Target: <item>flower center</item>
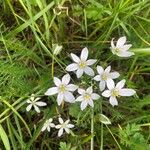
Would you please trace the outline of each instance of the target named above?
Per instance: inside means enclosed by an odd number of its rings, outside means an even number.
[[[115,97],[118,97],[119,95],[119,90],[115,89],[111,90],[111,95]]]
[[[86,67],[87,66],[85,61],[80,61],[79,64],[79,66],[81,69]]]
[[[66,126],[66,124],[64,122],[61,126],[61,128],[65,128]]]
[[[84,100],[88,100],[86,101],[90,100],[91,96],[89,94],[85,94],[84,96]]]
[[[66,86],[63,84],[59,86],[59,91],[61,92],[65,92],[66,90]]]
[[[104,80],[107,80],[108,75],[105,73],[103,73],[101,77],[103,81]]]
[[[114,50],[117,54],[120,50],[119,48],[115,48]]]

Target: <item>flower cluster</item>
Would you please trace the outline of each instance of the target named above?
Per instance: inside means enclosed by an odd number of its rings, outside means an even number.
[[[97,66],[97,72],[96,76],[95,73],[92,67],[96,62],[98,60],[94,59],[88,59],[89,52],[87,48],[87,47],[83,48],[79,57],[71,52],[71,57],[73,61],[73,63],[72,63],[66,67],[66,71],[75,73],[78,79],[82,77],[85,74],[89,76],[94,80],[99,83],[99,91],[103,93],[100,94],[104,97],[109,98],[109,103],[113,106],[118,105],[118,103],[117,98],[121,96],[131,96],[135,94],[136,93],[133,89],[125,88],[124,87],[126,80],[124,79],[115,84],[114,79],[117,79],[120,75],[119,73],[115,71],[111,71],[111,66],[106,67],[105,70],[102,66],[98,65]],[[90,86],[85,89],[84,89],[77,85],[70,83],[71,81],[71,76],[67,73],[60,79],[56,77],[54,77],[54,82],[55,86],[54,87],[50,87],[45,93],[45,95],[50,96],[58,94],[57,95],[57,103],[59,106],[63,103],[66,102],[73,103],[77,102],[81,102],[81,103],[80,107],[82,111],[89,105],[89,106],[94,107],[94,103],[93,101],[100,99],[100,95],[94,92],[94,90],[92,86]],[[120,57],[129,57],[135,54],[134,53],[127,50],[133,45],[129,44],[125,44],[126,42],[126,37],[120,37],[117,42],[115,46],[114,42],[112,38],[111,45],[111,49],[112,53]],[[72,128],[75,126],[73,124],[69,124],[70,119],[65,121],[60,117],[59,116],[58,120],[60,124],[56,125],[52,122],[54,120],[50,117],[44,124],[41,131],[48,130],[49,133],[51,128],[54,128],[59,129],[58,134],[59,138],[63,133],[65,131],[70,134],[70,128]],[[35,98],[35,96],[31,94],[31,98],[26,102],[30,104],[26,108],[27,111],[30,111],[32,107],[34,108],[37,113],[41,113],[39,107],[48,105],[44,102],[38,100],[41,98]],[[75,96],[73,92],[77,91],[78,95]],[[61,49],[59,48],[57,47],[57,49]]]

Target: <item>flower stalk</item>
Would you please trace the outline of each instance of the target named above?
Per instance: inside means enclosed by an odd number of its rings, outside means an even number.
[[[91,150],[94,150],[94,109],[92,107],[91,112]]]

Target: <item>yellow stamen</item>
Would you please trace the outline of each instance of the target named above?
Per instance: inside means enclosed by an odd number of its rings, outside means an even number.
[[[85,100],[90,100],[91,96],[89,94],[85,94],[84,97]]]
[[[119,95],[119,91],[117,89],[113,89],[111,92],[111,95],[115,97],[118,97]]]
[[[61,92],[65,92],[66,90],[66,86],[63,84],[59,86],[59,91]]]
[[[86,66],[86,62],[84,61],[80,61],[79,66],[81,68],[85,68]]]

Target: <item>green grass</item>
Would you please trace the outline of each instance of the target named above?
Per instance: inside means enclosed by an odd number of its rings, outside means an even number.
[[[16,1],[6,0],[0,2],[0,97],[0,149],[8,149],[18,150],[23,149],[27,150],[31,149],[52,150],[99,150],[150,150],[150,115],[149,111],[150,101],[150,79],[150,19],[150,4],[149,0],[110,0],[106,1],[90,0],[29,0],[20,0]],[[80,110],[79,104],[71,104],[65,103],[64,107],[57,105],[55,96],[48,97],[43,95],[48,88],[53,86],[53,76],[62,77],[65,72],[65,68],[71,61],[68,55],[72,52],[78,55],[83,47],[87,46],[90,52],[90,58],[94,58],[98,59],[97,65],[105,67],[111,64],[113,70],[120,72],[121,76],[118,80],[127,79],[127,86],[136,90],[137,94],[133,97],[127,98],[120,98],[118,107],[112,107],[105,98],[101,97],[101,103],[95,102],[91,122],[91,109],[87,108],[84,112]],[[57,131],[53,130],[49,133],[40,131],[46,119],[53,116],[55,119],[60,115],[66,119],[70,118],[75,127],[70,135],[66,134],[59,138],[57,136]],[[111,54],[110,47],[110,42],[112,38],[116,39],[126,34],[128,41],[133,44],[131,49],[136,55],[128,59],[122,59]],[[27,100],[33,92],[47,103],[47,107],[41,108],[42,112],[38,114],[34,111],[26,112]],[[92,84],[87,77],[81,79],[81,83],[72,75],[73,82],[86,87]],[[53,55],[53,49],[52,44],[58,44],[64,46],[59,55]],[[101,123],[99,117],[100,113],[105,115],[111,120],[111,125],[106,125]],[[55,12],[60,13],[58,16]],[[97,88],[97,92],[101,93]]]

